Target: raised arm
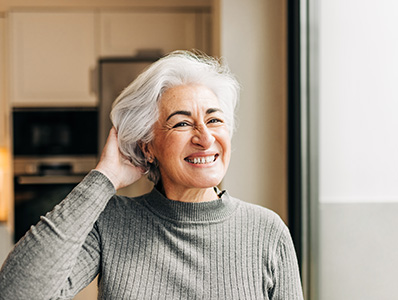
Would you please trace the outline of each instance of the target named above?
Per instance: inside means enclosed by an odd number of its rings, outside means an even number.
[[[93,272],[98,269],[94,264],[98,264],[99,255],[90,256],[87,251],[96,251],[101,248],[95,246],[96,241],[94,224],[109,200],[114,194],[116,189],[132,183],[141,177],[141,170],[131,165],[120,153],[117,146],[116,131],[112,129],[98,166],[85,177],[61,203],[43,217],[37,225],[32,227],[17,244],[9,255],[0,272],[0,299],[50,299],[68,295],[80,284],[76,282],[76,278],[72,278],[75,273],[80,273],[79,280],[83,280],[81,274],[87,272],[87,277],[94,277]],[[92,250],[86,249],[83,245],[88,240]]]

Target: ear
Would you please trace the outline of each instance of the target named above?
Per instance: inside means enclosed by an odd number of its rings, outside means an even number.
[[[140,148],[144,155],[146,159],[149,163],[153,163],[155,159],[153,152],[153,149],[151,144],[149,143],[140,142],[139,145]]]

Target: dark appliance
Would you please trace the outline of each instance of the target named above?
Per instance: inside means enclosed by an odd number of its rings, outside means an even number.
[[[32,225],[36,224],[42,215],[49,211],[64,198],[83,177],[96,165],[98,153],[98,113],[97,108],[14,108],[13,114],[14,192],[15,196],[14,217],[15,227],[14,240],[18,241]]]
[[[132,57],[110,57],[99,59],[99,113],[100,117],[99,130],[99,150],[101,151],[106,141],[110,129],[112,125],[109,116],[114,101],[125,88],[147,67],[155,61],[161,56],[161,51],[157,50],[147,52],[143,52],[136,56]]]

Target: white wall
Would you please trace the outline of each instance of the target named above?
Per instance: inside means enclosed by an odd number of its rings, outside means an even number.
[[[320,202],[398,202],[398,141],[396,134],[398,127],[398,45],[397,31],[398,25],[398,2],[390,0],[371,1],[339,0],[322,0],[321,4],[320,27],[320,111],[321,183]]]
[[[252,0],[243,1],[233,0],[223,0],[221,4],[221,55],[226,58],[232,70],[237,76],[242,86],[241,101],[238,112],[238,130],[233,139],[233,150],[231,164],[227,175],[224,181],[224,186],[232,195],[248,202],[256,203],[271,208],[287,220],[286,167],[286,18],[286,1],[274,1]]]
[[[398,2],[390,0],[381,0],[377,2],[366,0],[321,0],[319,14],[319,121],[319,259],[319,300],[334,299],[397,299],[395,283],[398,273],[398,217],[398,141],[397,137],[398,121],[398,40],[396,31],[398,27]]]

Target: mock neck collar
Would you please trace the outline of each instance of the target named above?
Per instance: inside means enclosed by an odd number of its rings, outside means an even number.
[[[238,201],[230,197],[226,191],[222,192],[220,198],[211,201],[203,202],[187,202],[171,200],[167,198],[155,188],[145,197],[145,202],[148,208],[160,217],[173,221],[191,223],[204,223],[221,221],[230,216],[234,212],[238,205]]]

